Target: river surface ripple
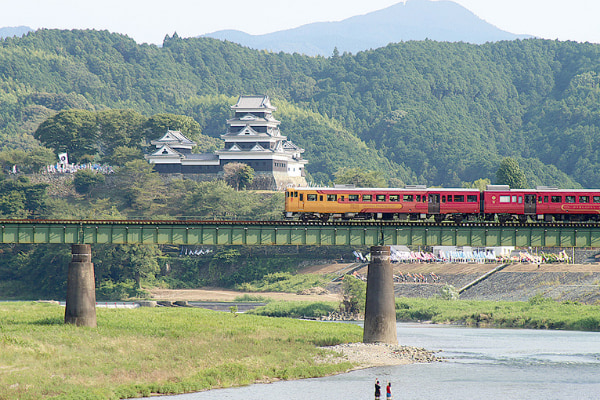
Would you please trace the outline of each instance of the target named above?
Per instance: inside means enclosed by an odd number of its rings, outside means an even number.
[[[373,400],[374,382],[377,377],[381,381],[383,390],[387,381],[392,382],[393,399],[442,399],[453,400],[476,399],[530,400],[600,399],[600,333],[590,332],[470,328],[453,326],[404,323],[397,323],[399,344],[443,351],[437,354],[444,358],[446,362],[369,368],[335,376],[267,384],[259,384],[238,388],[222,389],[183,395],[157,397],[162,400],[262,400],[266,399],[313,400],[333,398],[347,400]]]

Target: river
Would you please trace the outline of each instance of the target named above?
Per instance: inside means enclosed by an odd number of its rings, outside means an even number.
[[[428,399],[463,400],[468,399],[541,400],[600,399],[600,333],[590,332],[470,328],[453,326],[405,323],[397,323],[398,343],[435,350],[443,350],[436,355],[444,358],[445,362],[370,368],[330,377],[254,385],[238,388],[222,389],[183,395],[158,397],[162,400],[213,400],[217,399],[248,400],[280,399],[291,400],[316,400],[330,398],[345,400],[373,400],[374,382],[377,377],[384,388],[387,381],[392,382],[393,399]]]

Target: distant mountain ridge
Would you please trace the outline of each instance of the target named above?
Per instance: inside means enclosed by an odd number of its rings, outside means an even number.
[[[316,55],[330,56],[335,48],[340,52],[356,52],[385,46],[390,43],[405,41],[430,39],[435,41],[481,43],[532,37],[529,35],[518,35],[504,31],[484,21],[462,6],[451,1],[409,0],[404,3],[399,3],[381,10],[335,22],[321,22],[308,24],[292,29],[260,35],[252,35],[236,30],[223,30],[207,34],[203,36],[234,42],[255,49],[264,49],[276,52],[297,53],[315,56]]]
[[[0,28],[0,39],[17,36],[18,37],[22,36],[34,30],[32,28],[25,26],[20,26],[16,27],[4,27]]]

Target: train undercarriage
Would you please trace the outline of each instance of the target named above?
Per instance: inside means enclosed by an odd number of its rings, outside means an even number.
[[[438,223],[449,221],[458,224],[465,222],[488,221],[496,221],[500,223],[519,222],[519,223],[536,222],[600,222],[600,215],[596,214],[533,214],[529,215],[519,214],[451,214],[385,213],[316,213],[312,212],[302,213],[294,213],[286,212],[284,215],[286,219],[297,219],[305,222],[314,221],[329,222],[327,221],[373,220],[390,221],[394,220],[401,221],[425,221],[432,220]]]

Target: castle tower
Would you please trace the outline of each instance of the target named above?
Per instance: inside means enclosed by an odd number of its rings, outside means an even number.
[[[305,167],[308,161],[301,157],[304,150],[282,136],[279,128],[280,122],[271,115],[277,109],[271,105],[269,96],[262,96],[240,96],[236,104],[231,107],[234,112],[234,118],[227,120],[227,132],[220,137],[225,141],[224,149],[212,153],[198,154],[192,153],[192,149],[196,144],[178,131],[169,131],[161,138],[151,142],[157,149],[154,153],[145,156],[149,162],[155,164],[155,168],[159,173],[182,174],[186,176],[202,175],[201,179],[216,179],[221,174],[225,165],[232,162],[238,162],[246,164],[253,168],[257,176],[272,178],[269,186],[273,189],[283,189],[288,186],[306,186]]]

